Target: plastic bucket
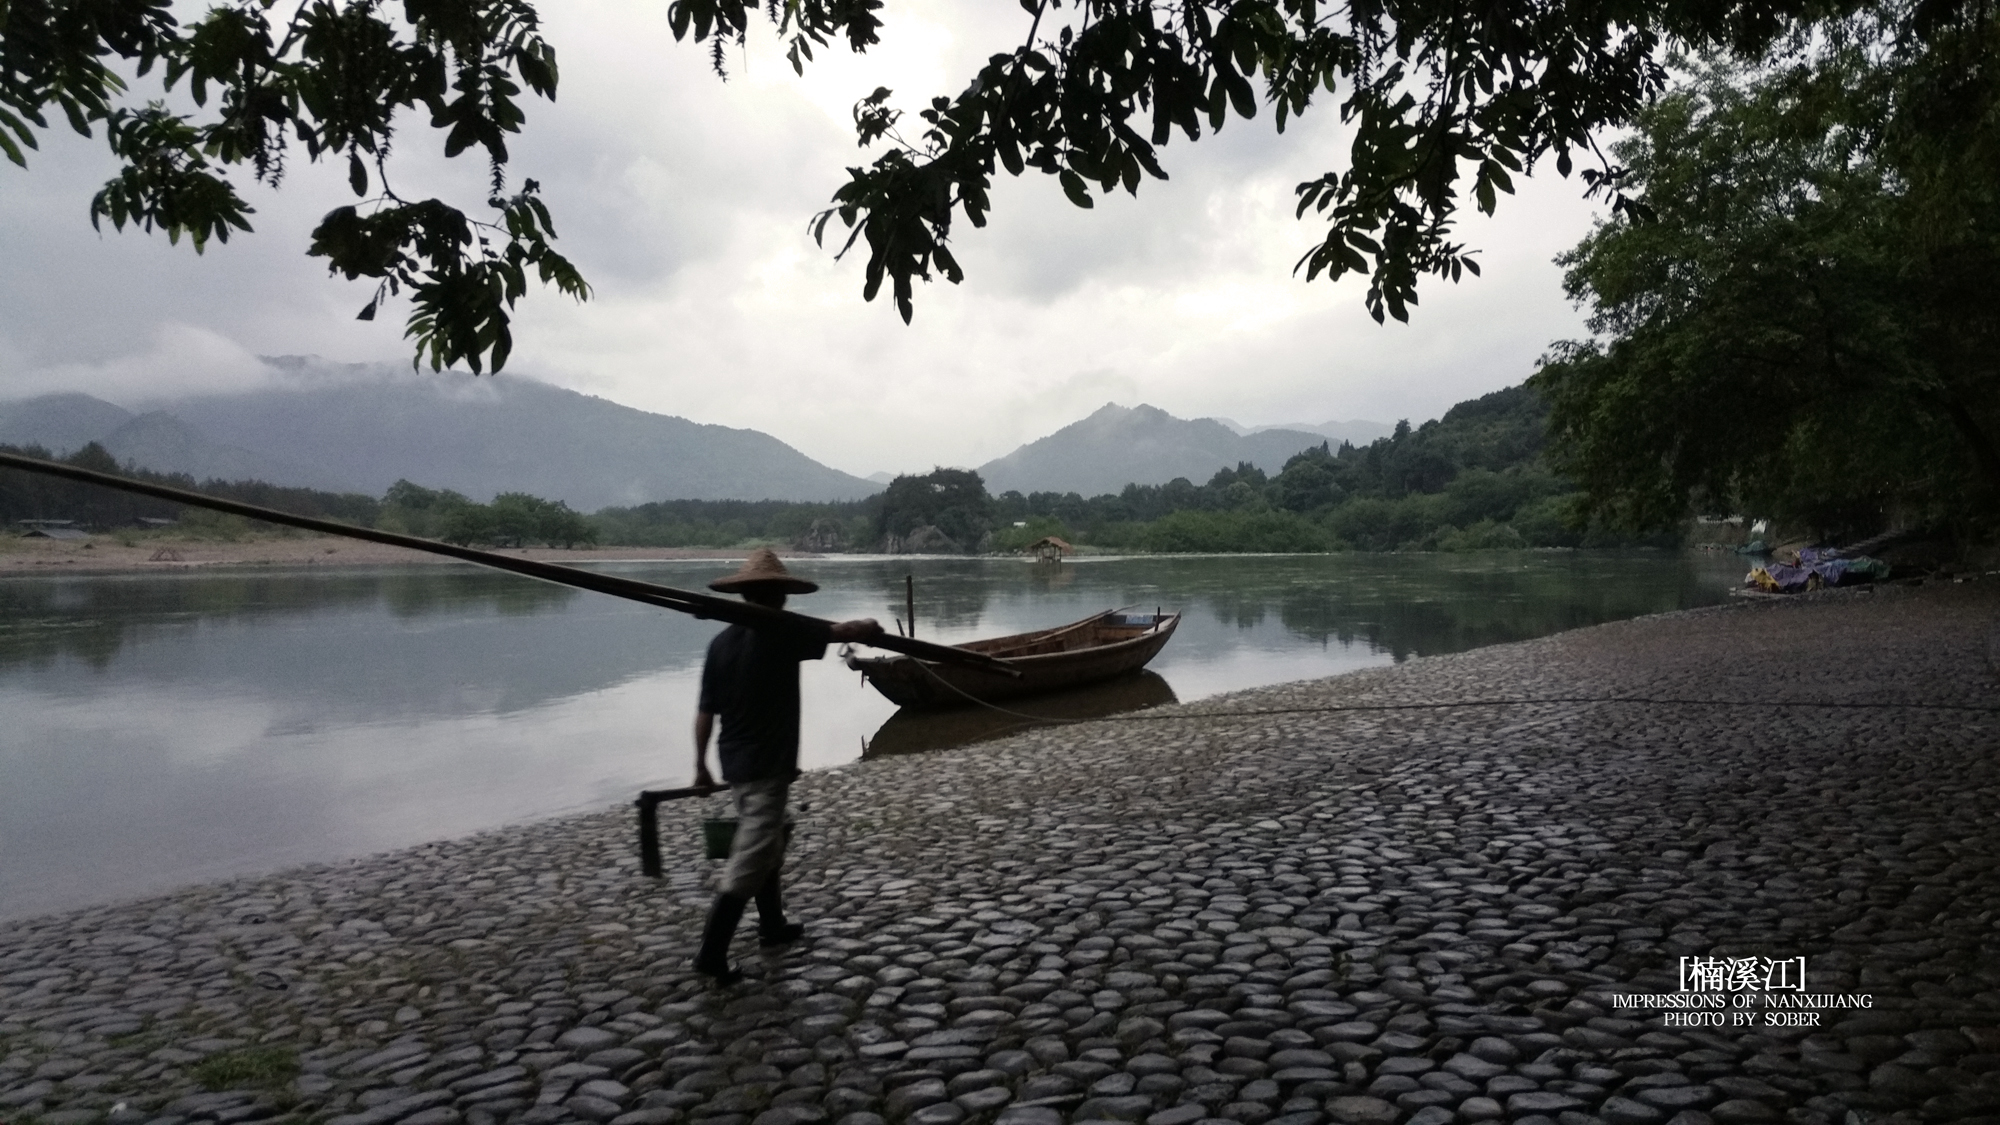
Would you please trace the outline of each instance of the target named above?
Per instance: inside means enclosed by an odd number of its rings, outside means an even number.
[[[712,860],[727,859],[730,854],[738,823],[735,818],[708,818],[703,821],[703,839],[706,858]]]

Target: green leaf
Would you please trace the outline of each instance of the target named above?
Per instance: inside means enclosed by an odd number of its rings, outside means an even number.
[[[21,146],[31,149],[37,148],[38,144],[34,134],[27,124],[4,107],[0,105],[0,152],[4,152],[13,163],[25,168],[27,164]],[[7,133],[10,129],[20,140],[19,146]]]
[[[1257,104],[1255,93],[1249,81],[1240,75],[1232,73],[1217,75],[1225,81],[1229,100],[1240,117],[1252,119],[1256,116]]]
[[[1059,181],[1064,192],[1071,202],[1079,208],[1090,209],[1094,207],[1094,202],[1089,193],[1085,181],[1073,171],[1064,167],[1059,173]]]

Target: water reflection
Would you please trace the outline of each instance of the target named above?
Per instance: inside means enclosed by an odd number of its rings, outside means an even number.
[[[638,790],[686,784],[693,770],[689,736],[699,668],[716,623],[469,567],[424,566],[375,570],[281,570],[0,579],[0,915],[16,915],[151,891],[215,875],[351,856],[628,799]],[[1340,672],[1602,621],[1720,601],[1738,576],[1734,561],[1662,554],[1522,553],[1513,555],[1092,559],[1051,567],[1010,559],[839,558],[800,560],[792,567],[823,587],[794,608],[834,619],[902,613],[906,573],[915,579],[919,636],[947,643],[1049,627],[1120,605],[1182,609],[1186,616],[1145,677],[1107,688],[1113,698],[1038,699],[1010,710],[1081,716]],[[803,669],[802,764],[816,770],[874,755],[998,736],[989,712],[909,721],[834,658]],[[621,563],[610,569],[685,589],[734,568],[723,562]]]
[[[1717,601],[1738,576],[1736,561],[1645,552],[1521,552],[1471,556],[1343,555],[1253,559],[1133,560],[1119,568],[1138,578],[1157,568],[1160,581],[1152,587],[1188,597],[1187,609],[1204,602],[1218,624],[1246,631],[1258,630],[1273,612],[1288,634],[1320,644],[1364,645],[1400,660],[1543,636],[1565,629]],[[1081,576],[1092,568],[1087,562],[1067,567]]]
[[[1178,702],[1173,689],[1160,674],[1144,670],[1085,688],[1008,701],[1004,709],[970,706],[942,711],[899,709],[868,741],[861,757],[870,759],[966,746],[1058,721],[1097,718]]]
[[[904,629],[909,627],[906,615],[906,578],[917,586],[916,618],[922,636],[928,637],[934,634],[977,628],[986,611],[992,589],[987,574],[955,568],[939,571],[934,564],[959,560],[926,560],[864,564],[873,581],[880,583],[884,593],[881,609],[871,612],[893,632],[896,627],[890,619],[902,620]],[[819,612],[804,602],[794,607],[804,612]]]
[[[210,572],[167,576],[118,575],[0,582],[0,669],[19,664],[42,666],[66,656],[102,673],[127,642],[170,639],[171,633],[229,622],[313,615],[379,603],[400,619],[485,610],[509,616],[529,616],[562,608],[581,591],[485,571],[424,567],[374,571],[327,571],[303,575],[291,571]]]
[[[1068,587],[1076,581],[1078,571],[1074,565],[1054,564],[1043,564],[1038,562],[1030,572],[1030,583],[1037,588],[1046,591],[1058,590]]]

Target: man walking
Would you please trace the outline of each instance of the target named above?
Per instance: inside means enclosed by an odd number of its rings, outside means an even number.
[[[802,936],[804,926],[785,920],[779,879],[786,843],[785,820],[789,786],[796,775],[800,719],[799,662],[821,658],[829,641],[865,640],[883,632],[873,619],[827,625],[789,622],[767,626],[730,625],[713,639],[707,653],[694,729],[697,786],[715,784],[707,764],[707,748],[717,716],[722,720],[717,755],[737,806],[738,824],[730,856],[695,959],[695,970],[725,985],[742,977],[728,962],[729,946],[746,906],[753,898],[758,907],[760,944],[768,947],[786,944]],[[788,594],[812,593],[818,585],[790,574],[772,551],[759,547],[735,574],[709,583],[711,590],[737,593],[753,604],[781,610]]]

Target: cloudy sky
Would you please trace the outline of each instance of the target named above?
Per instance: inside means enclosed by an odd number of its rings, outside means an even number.
[[[1411,325],[1376,326],[1362,307],[1363,281],[1304,284],[1290,270],[1320,228],[1292,217],[1293,185],[1336,166],[1344,138],[1329,102],[1276,136],[1267,113],[1191,145],[1178,138],[1163,155],[1173,179],[1078,210],[1041,174],[999,183],[988,228],[954,228],[966,282],[919,288],[915,324],[904,327],[888,300],[861,301],[862,257],[839,262],[812,243],[805,225],[864,154],[854,147],[849,109],[859,96],[887,84],[906,106],[961,89],[985,56],[1018,42],[1028,18],[1013,0],[892,0],[882,49],[860,58],[829,51],[799,79],[768,37],[732,53],[730,82],[716,80],[699,48],[673,42],[661,2],[568,0],[541,5],[563,69],[558,103],[532,102],[512,174],[541,180],[566,251],[597,289],[587,305],[536,290],[516,309],[516,351],[503,378],[535,377],[647,410],[767,431],[832,466],[860,474],[979,464],[1114,401],[1249,423],[1434,417],[1454,402],[1521,381],[1550,342],[1582,332],[1550,260],[1589,230],[1595,210],[1552,171],[1461,231],[1482,253],[1483,279],[1427,284]],[[398,307],[369,324],[352,319],[371,291],[331,277],[303,251],[319,214],[351,200],[341,167],[296,164],[282,191],[249,190],[257,231],[199,256],[156,235],[91,231],[87,201],[112,169],[101,142],[48,133],[28,172],[0,163],[0,400],[78,389],[133,407],[151,395],[252,383],[264,377],[255,355],[314,354],[339,362],[408,361]],[[405,121],[398,192],[477,201],[483,167],[418,152],[436,145],[418,119]]]

